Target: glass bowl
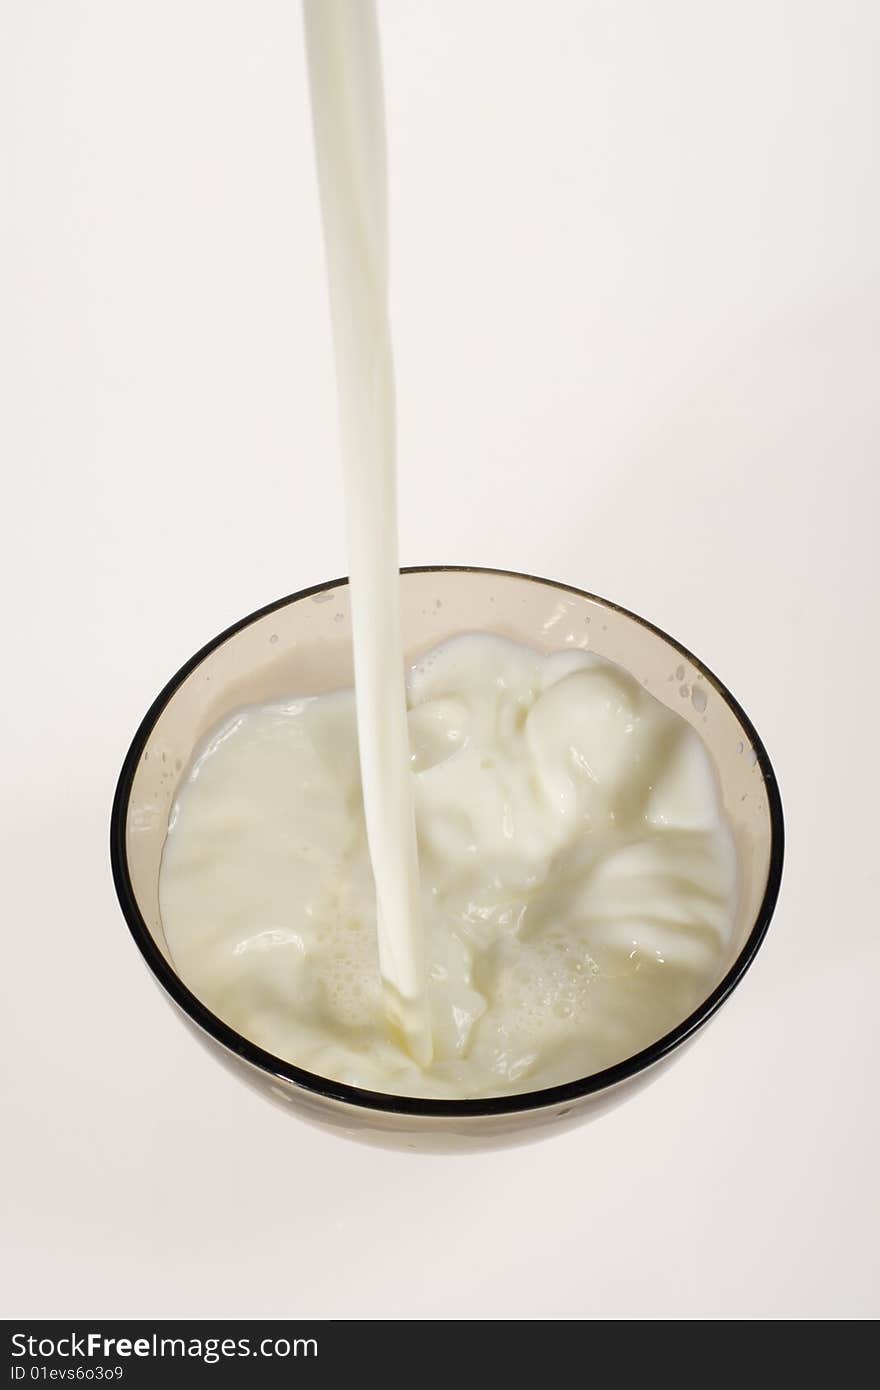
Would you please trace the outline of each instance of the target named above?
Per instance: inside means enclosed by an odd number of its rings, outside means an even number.
[[[305,1071],[262,1050],[209,1011],[178,977],[164,938],[158,899],[159,869],[168,820],[178,783],[200,741],[210,729],[240,705],[349,687],[353,684],[348,582],[340,578],[286,597],[240,620],[197,652],[169,682],[148,711],[135,736],[120,774],[111,817],[111,863],[123,915],[146,963],[185,1022],[222,1062],[273,1100],[306,1119],[355,1138],[401,1148],[450,1151],[487,1148],[546,1135],[599,1113],[648,1080],[715,1012],[742,979],[765,936],[777,898],[783,859],[783,816],[775,776],[765,750],[746,714],[717,678],[682,646],[645,620],[601,598],[555,582],[505,571],[459,567],[420,567],[401,571],[401,600],[404,643],[408,662],[460,631],[491,631],[543,651],[584,647],[623,666],[659,700],[685,718],[699,734],[715,766],[722,802],[735,838],[740,880],[738,913],[730,946],[713,988],[690,1016],[647,1048],[609,1068],[554,1088],[488,1099],[442,1100],[399,1097],[358,1089]]]

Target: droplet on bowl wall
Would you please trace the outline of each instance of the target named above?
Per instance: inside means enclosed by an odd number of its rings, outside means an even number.
[[[740,741],[737,746],[737,750],[738,754],[742,755],[744,751],[744,745],[742,741]]]
[[[275,644],[278,642],[279,638],[277,633],[272,633],[269,638],[269,644]]]
[[[676,680],[683,681],[685,674],[685,668],[683,664],[680,664],[677,668],[675,674]]]
[[[335,597],[335,591],[326,591],[312,595],[312,601],[317,604],[328,602]]]
[[[758,759],[757,754],[753,748],[750,752],[750,756],[749,761],[752,767],[756,766]]]
[[[344,615],[342,612],[337,612],[334,616],[334,622],[337,623],[342,622]]]
[[[681,697],[686,699],[690,697],[691,692],[690,687],[686,684],[682,684],[679,689],[679,693]]]
[[[705,690],[695,685],[693,685],[691,693],[691,701],[695,710],[699,713],[703,713],[707,707],[707,695]]]

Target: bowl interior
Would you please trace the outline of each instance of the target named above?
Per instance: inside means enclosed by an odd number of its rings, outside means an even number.
[[[547,652],[574,647],[590,650],[623,666],[657,698],[688,721],[703,740],[716,769],[721,799],[735,838],[740,887],[736,921],[727,956],[706,992],[708,996],[744,949],[762,909],[774,854],[780,853],[777,799],[768,760],[747,718],[717,680],[689,653],[644,621],[606,601],[547,581],[514,574],[484,570],[437,568],[405,571],[401,579],[402,622],[407,660],[413,660],[438,643],[461,631],[490,631]],[[126,866],[134,900],[152,941],[172,968],[159,910],[158,885],[162,849],[176,789],[197,745],[216,723],[242,705],[292,695],[316,694],[352,685],[350,606],[347,581],[341,580],[283,601],[244,621],[209,645],[170,683],[144,721],[130,753],[130,789],[124,806]]]

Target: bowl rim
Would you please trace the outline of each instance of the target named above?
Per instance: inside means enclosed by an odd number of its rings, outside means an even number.
[[[658,626],[621,605],[569,584],[512,570],[464,565],[426,565],[401,568],[400,574],[472,573],[518,579],[574,594],[627,617],[658,636],[696,668],[730,708],[748,736],[763,779],[768,800],[771,844],[766,886],[751,931],[727,973],[703,1002],[676,1027],[634,1055],[588,1076],[541,1090],[481,1098],[444,1099],[401,1096],[364,1089],[317,1075],[277,1057],[242,1036],[211,1011],[185,986],[156,944],[138,907],[128,869],[126,834],[129,801],[136,770],[157,721],[182,684],[209,655],[248,626],[275,611],[322,592],[348,585],[348,577],[325,581],[269,603],[233,623],[198,650],[165,685],[142,719],[124,760],[114,795],[110,823],[110,860],[116,894],[128,928],[149,968],[178,1007],[200,1028],[223,1047],[271,1078],[284,1080],[316,1096],[368,1111],[424,1118],[493,1117],[535,1111],[570,1103],[609,1089],[654,1066],[692,1036],[724,1003],[749,969],[767,933],[779,894],[784,856],[784,824],[782,804],[775,773],[763,743],[746,712],[720,679],[686,648]]]

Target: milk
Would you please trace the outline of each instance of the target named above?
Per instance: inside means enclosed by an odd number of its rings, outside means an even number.
[[[305,0],[306,38],[336,357],[350,563],[355,691],[340,691],[236,711],[200,747],[178,790],[163,854],[158,894],[166,939],[180,977],[215,1014],[270,1053],[324,1077],[391,1094],[446,1098],[490,1096],[537,1089],[582,1077],[634,1054],[682,1021],[713,988],[729,951],[737,868],[707,754],[695,732],[623,671],[583,650],[544,655],[489,634],[463,634],[430,653],[404,676],[398,593],[393,365],[387,307],[386,177],[382,98],[375,11],[371,0]]]
[[[213,732],[180,785],[163,857],[160,885],[161,917],[175,966],[190,989],[233,1028],[269,1052],[318,1074],[379,1092],[440,1098],[481,1097],[534,1090],[579,1078],[631,1056],[686,1018],[718,981],[729,953],[736,896],[736,863],[708,756],[696,732],[618,667],[580,650],[545,655],[489,634],[463,634],[428,654],[408,673],[408,720],[421,868],[420,918],[426,934],[433,1057],[422,1063],[386,1025],[372,876],[359,778],[355,700],[351,690],[239,710]]]
[[[413,1057],[424,1064],[432,1054],[426,1002],[424,934],[419,913],[419,882],[407,730],[399,606],[393,360],[387,306],[386,164],[383,97],[375,7],[371,0],[304,0],[305,33],[337,370],[340,427],[345,487],[358,730],[364,811],[377,903],[378,949],[389,1021],[401,1032]]]

